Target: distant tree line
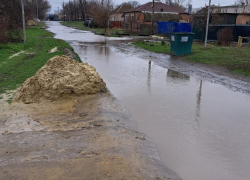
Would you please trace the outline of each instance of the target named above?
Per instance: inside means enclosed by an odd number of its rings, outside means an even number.
[[[0,3],[0,43],[15,42],[20,41],[22,37],[21,33],[22,29],[22,16],[21,1],[19,0],[1,0]],[[35,18],[37,13],[37,7],[36,0],[24,0],[25,20],[30,20]],[[38,6],[38,11],[39,19],[43,19],[45,18],[45,14],[49,11],[51,7],[48,1],[49,0],[37,0]]]
[[[160,0],[161,2],[169,5],[170,6],[175,6],[180,8],[184,10],[185,10],[189,7],[187,6],[192,3],[192,0]]]
[[[83,21],[89,18],[92,18],[92,24],[97,27],[104,28],[106,27],[109,19],[109,14],[117,7],[121,5],[115,5],[113,0],[69,0],[69,1],[62,4],[63,8],[61,12],[64,16],[64,20],[71,21],[81,20]],[[132,8],[140,5],[138,1],[129,1],[121,4],[125,5],[129,4]]]

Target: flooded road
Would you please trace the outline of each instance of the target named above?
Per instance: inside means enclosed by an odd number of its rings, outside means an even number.
[[[250,96],[240,92],[234,92],[237,86],[244,83],[237,80],[227,80],[226,76],[222,78],[216,76],[202,71],[182,62],[173,59],[169,56],[152,53],[134,47],[128,43],[129,38],[107,38],[90,33],[61,26],[58,22],[47,22],[48,30],[55,33],[55,38],[62,39],[68,41],[81,58],[83,62],[87,62],[95,67],[106,83],[108,88],[115,97],[122,102],[137,123],[139,131],[147,135],[157,146],[162,160],[168,168],[176,172],[179,176],[185,180],[209,180],[213,179],[220,180],[250,180]],[[244,91],[244,86],[237,89]]]

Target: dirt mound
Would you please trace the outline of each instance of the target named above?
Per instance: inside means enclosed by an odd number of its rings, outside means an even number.
[[[21,101],[25,103],[29,103],[38,102],[44,99],[51,100],[55,100],[66,95],[70,95],[74,94],[78,95],[85,94],[94,94],[100,92],[106,92],[107,90],[106,85],[94,67],[85,63],[80,63],[72,59],[67,56],[56,56],[48,60],[48,61],[34,76],[26,80],[22,85],[17,91],[13,101]]]
[[[28,20],[26,24],[29,26],[37,26],[37,23],[36,22],[32,20]]]

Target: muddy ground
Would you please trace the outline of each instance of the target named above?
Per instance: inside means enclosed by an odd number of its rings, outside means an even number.
[[[110,93],[103,93],[95,95],[87,95],[80,97],[70,97],[54,102],[43,102],[39,104],[32,104],[14,103],[10,105],[5,102],[6,96],[1,100],[0,121],[0,180],[18,179],[22,180],[37,179],[61,179],[132,179],[180,179],[174,172],[163,166],[159,159],[156,147],[142,134],[136,131],[136,124],[131,118],[128,113]]]
[[[141,54],[145,60],[151,61],[160,66],[164,68],[173,70],[184,74],[190,76],[205,80],[216,84],[220,84],[226,87],[231,90],[241,92],[246,94],[250,94],[250,76],[246,76],[239,74],[235,74],[231,71],[225,67],[216,65],[211,65],[199,63],[190,62],[181,57],[177,57],[172,55],[167,55],[158,53],[152,53],[148,51],[135,46],[130,43],[116,43],[112,42],[111,45],[121,48],[134,53]],[[165,60],[168,59],[168,61]]]

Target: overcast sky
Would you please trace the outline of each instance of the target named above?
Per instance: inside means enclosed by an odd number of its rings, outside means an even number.
[[[59,6],[60,10],[62,7],[63,0],[48,0],[50,3],[52,7],[51,12],[54,13],[54,10],[57,10]],[[218,5],[219,3],[222,6],[228,5],[232,5],[235,1],[236,0],[211,0],[212,4]],[[209,3],[209,0],[192,0],[193,8],[197,8],[205,6],[204,5]],[[122,2],[126,2],[130,0],[113,0],[113,1],[117,6],[117,4],[121,4]],[[151,1],[149,0],[137,0],[141,3],[139,4],[143,4],[148,2],[152,2],[152,0]],[[65,0],[66,3],[69,0]],[[187,1],[189,0],[185,0]]]

